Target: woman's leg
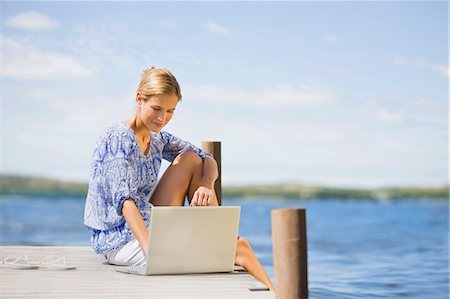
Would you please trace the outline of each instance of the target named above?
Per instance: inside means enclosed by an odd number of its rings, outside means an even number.
[[[157,206],[183,206],[187,194],[189,203],[194,193],[200,185],[203,172],[203,160],[195,153],[189,151],[179,155],[168,168],[157,185],[153,193],[150,201]],[[249,273],[273,290],[272,284],[262,265],[260,263],[248,242],[244,238],[239,237],[237,243],[237,247],[235,263],[245,268]],[[217,196],[212,205],[218,205]]]
[[[271,281],[269,277],[263,267],[260,263],[250,245],[244,238],[238,236],[236,255],[235,261],[236,265],[242,266],[248,273],[252,275],[268,287],[271,291],[275,291]]]
[[[188,201],[190,202],[194,193],[200,186],[203,173],[203,161],[195,152],[186,152],[185,153],[178,155],[162,176],[153,193],[150,200],[155,206],[180,206],[184,205],[185,196],[188,196]],[[218,205],[217,197],[214,192],[213,205]]]

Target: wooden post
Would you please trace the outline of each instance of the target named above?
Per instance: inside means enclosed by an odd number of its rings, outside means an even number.
[[[273,257],[275,276],[276,297],[280,299],[308,299],[307,258],[307,246],[306,223],[306,210],[303,208],[280,208],[271,211],[272,233],[273,253]]]
[[[221,142],[215,141],[206,141],[202,142],[202,149],[209,153],[213,156],[217,163],[218,167],[218,172],[219,174],[214,186],[216,194],[217,194],[218,204],[221,205],[222,194],[221,175]]]

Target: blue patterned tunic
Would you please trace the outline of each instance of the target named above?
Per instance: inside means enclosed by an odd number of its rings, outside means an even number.
[[[103,254],[118,249],[135,238],[122,214],[122,203],[127,199],[134,200],[142,216],[146,226],[149,226],[151,205],[149,201],[151,192],[155,186],[160,168],[162,159],[172,162],[178,154],[188,151],[195,151],[203,160],[207,154],[201,149],[166,132],[151,132],[149,153],[145,156],[140,149],[134,132],[128,124],[119,123],[107,129],[99,138],[96,144],[92,160],[88,194],[86,200],[84,219],[84,224],[92,231],[91,242],[94,252]]]

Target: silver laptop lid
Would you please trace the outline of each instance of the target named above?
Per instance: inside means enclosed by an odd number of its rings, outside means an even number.
[[[233,271],[235,256],[240,214],[240,207],[153,207],[151,216],[149,246],[146,269],[146,274],[171,274],[194,273],[228,272]]]

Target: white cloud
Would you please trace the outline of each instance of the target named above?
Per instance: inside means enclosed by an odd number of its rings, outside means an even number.
[[[26,101],[29,102],[31,109],[22,109],[16,113],[9,113],[5,125],[5,142],[8,146],[5,150],[5,172],[43,175],[62,179],[87,181],[89,174],[90,159],[95,141],[99,135],[106,127],[130,117],[135,110],[135,103],[132,98],[133,94],[131,90],[121,93],[114,93],[103,90],[99,96],[98,87],[87,86],[82,82],[72,80],[68,83],[54,84],[38,84],[25,82],[16,86],[23,87],[17,99],[5,95],[5,105],[19,107]],[[32,151],[35,159],[25,161],[18,158],[28,151]]]
[[[377,118],[381,121],[385,123],[391,123],[396,121],[400,119],[400,117],[398,113],[395,113],[387,110],[383,108],[379,108],[377,111]]]
[[[138,60],[140,65],[142,62],[148,60],[141,55],[148,55],[152,57],[158,45],[158,41],[151,40],[151,47],[145,46],[148,41],[148,36],[144,38],[143,36],[127,30],[127,24],[121,21],[117,21],[112,23],[80,24],[73,27],[71,32],[69,32],[64,41],[64,46],[71,55],[78,57],[82,57],[84,62],[92,69],[100,71],[103,69],[109,69],[113,66],[129,70]],[[140,43],[140,47],[133,46],[137,43]],[[146,51],[142,51],[141,48],[146,48]],[[123,38],[116,38],[119,36],[123,36]]]
[[[312,108],[321,106],[332,100],[332,96],[326,92],[306,87],[299,86],[281,85],[266,86],[258,90],[253,90],[238,88],[233,88],[217,85],[191,86],[185,85],[183,89],[184,97],[204,102],[218,102],[244,106],[259,107],[263,108],[268,107],[280,108],[293,107],[308,107]]]
[[[5,25],[10,27],[33,31],[50,30],[54,29],[58,27],[58,22],[49,18],[49,17],[45,15],[35,11],[30,11],[28,12],[20,13],[8,19],[4,23]]]
[[[36,48],[32,45],[23,43],[9,38],[2,38],[3,58],[3,71],[2,76],[17,79],[46,80],[64,78],[62,79],[73,78],[83,78],[91,76],[92,72],[81,64],[73,57],[57,53],[45,52]]]
[[[395,65],[401,66],[409,64],[409,62],[406,58],[398,56],[392,59],[392,63]]]
[[[416,66],[422,67],[430,70],[437,73],[442,76],[446,78],[450,77],[449,76],[449,69],[448,65],[438,64],[431,63],[427,61],[420,60],[416,60],[415,63]]]
[[[338,37],[332,34],[331,34],[328,33],[323,35],[324,40],[330,43],[334,43],[338,42]]]
[[[450,72],[450,68],[446,65],[431,65],[430,68],[434,71],[447,78],[449,77]]]
[[[450,73],[450,69],[448,65],[442,64],[435,64],[428,61],[422,60],[416,60],[413,62],[403,57],[398,56],[392,59],[392,63],[397,66],[403,66],[412,65],[430,70],[437,73],[445,78],[448,78]]]
[[[164,21],[160,21],[158,24],[160,27],[169,29],[174,30],[179,29],[179,25],[174,21],[170,20],[166,20]]]
[[[212,33],[224,35],[228,35],[232,32],[229,29],[212,21],[208,21],[205,25],[205,29],[210,32]]]
[[[348,69],[340,67],[341,68],[336,68],[331,71],[338,76],[342,77],[346,77],[350,76],[350,71]]]

